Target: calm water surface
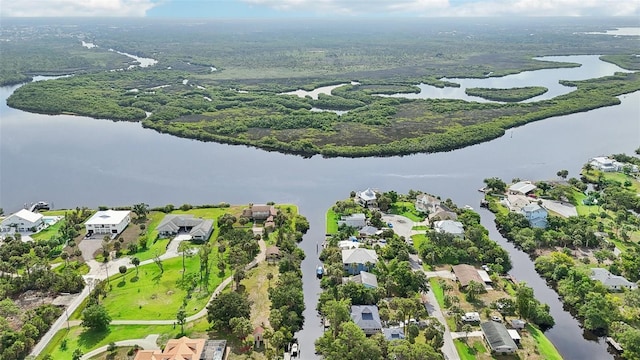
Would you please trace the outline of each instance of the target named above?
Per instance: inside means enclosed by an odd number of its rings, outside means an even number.
[[[116,122],[78,117],[31,114],[8,108],[5,100],[17,87],[0,88],[0,204],[7,212],[17,211],[24,203],[42,200],[53,202],[56,208],[113,206],[146,202],[154,206],[227,202],[237,204],[273,201],[297,203],[312,226],[301,245],[307,255],[302,265],[305,300],[305,328],[298,334],[304,359],[313,359],[313,341],[323,333],[315,309],[320,288],[314,272],[318,264],[317,245],[324,238],[324,213],[336,200],[348,197],[349,191],[373,187],[401,192],[417,189],[449,198],[460,205],[468,204],[477,209],[482,195],[476,191],[484,178],[498,176],[507,181],[517,177],[524,179],[551,179],[559,169],[568,169],[570,176],[577,176],[581,165],[589,158],[600,154],[632,153],[640,144],[640,92],[622,96],[622,105],[540,121],[508,131],[506,135],[493,141],[450,152],[435,154],[419,154],[402,157],[352,159],[325,159],[317,156],[307,159],[240,146],[233,146],[182,139],[143,128],[138,123]],[[562,308],[557,296],[535,272],[528,256],[507,243],[495,230],[490,213],[481,209],[483,224],[490,230],[491,236],[510,252],[514,265],[513,276],[532,285],[537,297],[550,305],[557,325],[546,333],[566,359],[611,359],[603,340],[586,341],[578,322]]]

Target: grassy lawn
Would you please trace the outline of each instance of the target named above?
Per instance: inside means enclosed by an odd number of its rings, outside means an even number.
[[[130,319],[139,320],[174,319],[178,310],[182,305],[187,292],[176,284],[182,278],[182,256],[163,261],[164,272],[162,273],[155,263],[139,266],[139,278],[135,277],[135,269],[129,269],[125,276],[118,274],[110,278],[112,289],[103,302],[113,319]],[[196,313],[205,306],[213,289],[221,283],[222,279],[219,275],[216,265],[217,261],[217,247],[213,247],[210,257],[213,261],[210,277],[208,284],[208,290],[200,292],[198,286],[193,292],[191,298],[187,300],[185,308],[188,316]],[[199,277],[199,260],[198,255],[185,258],[186,274],[195,274],[196,282]],[[225,277],[231,274],[227,272]]]
[[[329,234],[334,234],[338,232],[338,225],[339,215],[336,213],[330,208],[327,212],[326,215],[326,233]]]
[[[421,225],[419,226],[414,226],[413,225],[412,230],[421,231],[425,231],[430,229],[426,226]]]
[[[548,360],[562,360],[561,356],[553,345],[540,330],[534,327],[529,324],[526,325],[527,330],[531,335],[535,341],[537,349],[543,359]]]
[[[413,202],[397,202],[393,203],[388,213],[404,216],[410,219],[415,222],[423,221],[425,216],[416,211]]]
[[[251,321],[254,327],[261,326],[269,326],[269,318],[271,302],[268,297],[268,290],[270,285],[274,286],[278,278],[279,273],[277,265],[269,265],[264,261],[255,268],[249,271],[246,278],[241,281],[241,285],[248,294],[249,299],[252,303],[251,308]],[[268,272],[274,275],[270,282],[267,276]]]
[[[64,216],[66,212],[70,211],[74,211],[73,210],[65,209],[58,209],[60,210],[55,210],[41,211],[41,214],[45,216]]]
[[[454,343],[457,351],[460,356],[461,360],[473,360],[477,359],[479,355],[486,353],[487,351],[484,345],[481,341],[469,339],[468,341],[471,342],[471,347],[466,344],[462,341],[458,339],[454,339]]]
[[[62,223],[66,220],[62,219],[54,224],[55,225],[50,226],[43,230],[35,234],[31,235],[32,238],[37,241],[38,240],[48,240],[57,235],[58,232],[62,225]]]
[[[78,266],[77,262],[69,262],[68,266],[72,269],[73,269],[77,266],[76,270],[79,274],[84,275],[85,275],[90,271],[89,266],[85,263],[79,264]],[[57,273],[62,273],[66,267],[68,265],[64,264],[55,268],[54,271]]]
[[[44,349],[39,358],[42,358],[46,354],[50,354],[55,359],[71,359],[72,354],[76,348],[80,348],[84,353],[113,342],[122,340],[144,338],[150,334],[160,334],[162,338],[167,339],[176,337],[180,331],[179,329],[173,329],[173,325],[163,325],[159,326],[155,325],[112,325],[104,332],[87,331],[82,327],[73,327],[69,330],[65,329],[59,331]],[[62,350],[60,345],[64,338],[67,342],[66,350]],[[184,330],[188,333],[187,329]]]
[[[430,281],[430,285],[433,292],[438,303],[443,310],[445,308],[444,303],[444,292],[440,285],[439,286],[438,279],[436,278],[431,278]]]

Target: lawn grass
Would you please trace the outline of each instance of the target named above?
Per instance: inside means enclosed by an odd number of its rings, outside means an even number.
[[[458,339],[454,339],[454,344],[459,355],[461,360],[473,360],[477,359],[478,354],[482,354],[487,352],[486,348],[482,342],[477,340],[472,340],[471,347],[466,344],[462,341]]]
[[[326,233],[329,234],[336,234],[338,231],[338,225],[339,215],[336,213],[330,208],[331,209],[327,210],[326,217]]]
[[[56,210],[52,210],[42,211],[40,213],[45,216],[64,216],[66,212],[72,211],[74,210],[66,209],[60,209]]]
[[[389,213],[399,215],[406,217],[415,222],[424,221],[424,216],[415,210],[415,205],[411,202],[402,202],[398,201],[400,202],[393,203],[390,209],[389,208]]]
[[[49,354],[55,359],[71,359],[73,353],[76,348],[80,348],[85,353],[97,348],[116,341],[144,338],[151,334],[160,334],[162,338],[166,339],[175,337],[179,335],[180,329],[173,329],[173,325],[112,325],[105,331],[100,332],[92,331],[88,331],[84,328],[79,326],[61,330],[55,334],[51,341],[47,345],[38,358],[41,359],[44,355]],[[60,345],[63,339],[67,339],[67,346],[66,350],[61,350]],[[188,333],[187,328],[184,332]]]
[[[444,292],[439,283],[438,282],[438,278],[431,278],[430,281],[429,279],[431,288],[440,307],[443,309],[445,308],[444,303]]]
[[[535,340],[537,350],[540,354],[545,360],[562,360],[562,356],[560,355],[555,347],[544,334],[544,333],[535,327],[528,324],[526,326],[527,330]]]
[[[60,228],[65,220],[61,218],[61,220],[41,231],[35,234],[31,235],[31,238],[37,241],[40,241],[49,240],[57,235]]]
[[[421,231],[425,231],[429,230],[429,227],[421,225],[419,226],[414,226],[413,225],[412,230]]]
[[[163,274],[155,263],[139,266],[139,275],[136,279],[136,269],[129,269],[123,278],[122,273],[111,277],[110,282],[112,289],[108,292],[107,297],[102,300],[104,305],[108,310],[113,319],[146,320],[174,319],[178,310],[183,304],[187,291],[176,285],[182,276],[182,256],[163,261]],[[216,266],[218,259],[217,247],[213,247],[210,257],[212,262],[209,282],[207,291],[199,292],[199,285],[194,290],[191,298],[187,300],[185,308],[187,316],[192,315],[201,310],[208,302],[211,292],[220,284],[222,280]],[[193,274],[199,279],[199,257],[195,255],[185,258],[186,274]]]

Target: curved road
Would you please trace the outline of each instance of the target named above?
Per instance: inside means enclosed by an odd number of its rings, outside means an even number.
[[[90,269],[88,274],[83,277],[87,284],[79,295],[72,302],[62,315],[55,321],[51,327],[33,348],[29,356],[37,357],[43,350],[57,332],[65,326],[77,326],[82,322],[78,320],[68,321],[68,315],[73,313],[90,293],[94,281],[106,279],[108,273],[117,274],[119,266],[123,265],[132,268],[129,258],[121,258],[105,264],[92,260],[86,261]],[[204,308],[194,315],[187,317],[186,321],[190,322],[206,316],[208,304],[233,280],[232,275],[222,281],[214,291]],[[110,323],[114,325],[172,325],[178,320],[174,319],[168,320],[115,320]],[[252,268],[266,259],[266,245],[262,238],[259,242],[260,252],[256,256],[246,267],[246,269]],[[171,244],[175,241],[172,240],[164,254],[159,257],[163,260],[178,257],[179,253],[177,250],[179,244]],[[152,259],[140,262],[140,266],[152,263]]]

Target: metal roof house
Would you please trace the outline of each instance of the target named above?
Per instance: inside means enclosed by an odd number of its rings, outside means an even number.
[[[344,269],[353,275],[357,275],[362,271],[370,271],[377,262],[378,258],[377,253],[373,250],[367,249],[357,248],[355,249],[342,250],[342,258]]]
[[[377,306],[373,305],[351,305],[351,317],[355,324],[359,326],[367,336],[382,332],[382,325],[379,314]]]
[[[521,181],[516,183],[509,186],[508,191],[513,194],[520,194],[525,195],[533,191],[538,188],[530,181]]]
[[[366,288],[378,288],[378,283],[376,275],[365,271],[361,271],[358,275],[347,277],[343,277],[342,282],[344,284],[351,282],[362,284]]]
[[[591,274],[590,279],[599,281],[606,287],[610,290],[622,290],[622,288],[633,289],[637,288],[637,284],[634,283],[621,276],[611,274],[607,269],[601,268],[591,268]]]
[[[456,237],[464,237],[464,227],[462,223],[457,221],[449,220],[441,220],[434,222],[434,228],[435,231],[442,233],[450,234]]]
[[[489,321],[480,324],[483,335],[490,348],[492,353],[505,354],[510,354],[515,352],[518,348],[505,326],[501,323]]]

